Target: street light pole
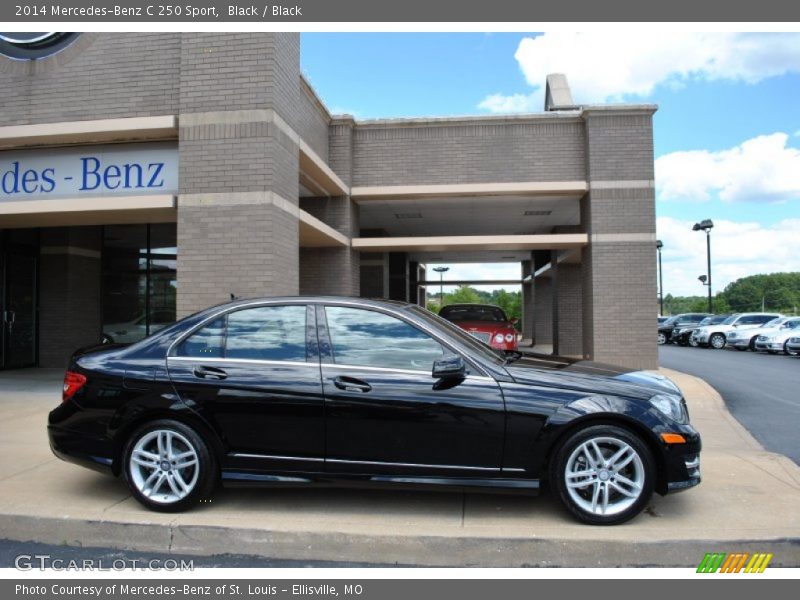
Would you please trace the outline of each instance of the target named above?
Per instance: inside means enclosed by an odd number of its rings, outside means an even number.
[[[663,243],[661,240],[657,240],[656,245],[658,256],[659,285],[659,293],[660,315],[664,315],[663,294],[663,282],[662,253]]]
[[[448,271],[449,271],[449,267],[438,266],[432,269],[440,274],[440,302],[439,309],[443,308],[443,274]]]
[[[709,218],[693,225],[693,231],[705,231],[707,238],[707,272],[706,281],[702,283],[708,287],[708,312],[713,313],[712,285],[711,264],[710,235],[710,230],[714,227],[713,223]]]

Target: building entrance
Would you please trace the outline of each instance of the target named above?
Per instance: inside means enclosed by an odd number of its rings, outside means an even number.
[[[37,359],[38,300],[38,229],[21,229],[0,231],[0,314],[2,318],[2,328],[0,328],[0,369],[9,369],[35,366]]]

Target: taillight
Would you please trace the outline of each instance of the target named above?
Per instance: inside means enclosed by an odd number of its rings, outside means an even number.
[[[64,378],[62,401],[66,402],[72,398],[76,392],[82,388],[86,383],[87,380],[85,376],[81,374],[67,371]]]

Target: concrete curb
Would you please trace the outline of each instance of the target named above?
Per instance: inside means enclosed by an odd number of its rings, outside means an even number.
[[[800,538],[759,540],[666,540],[634,542],[605,540],[543,539],[464,537],[362,535],[342,533],[289,532],[214,526],[149,524],[0,515],[0,530],[7,539],[85,547],[110,547],[123,550],[209,556],[230,554],[283,559],[413,565],[435,567],[696,567],[706,552],[771,552],[775,555],[770,566],[795,567],[800,564]]]

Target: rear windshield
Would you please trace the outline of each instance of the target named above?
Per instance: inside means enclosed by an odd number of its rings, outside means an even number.
[[[448,320],[456,322],[461,321],[505,322],[507,319],[505,314],[500,308],[492,306],[463,306],[454,305],[442,307],[439,315]]]

